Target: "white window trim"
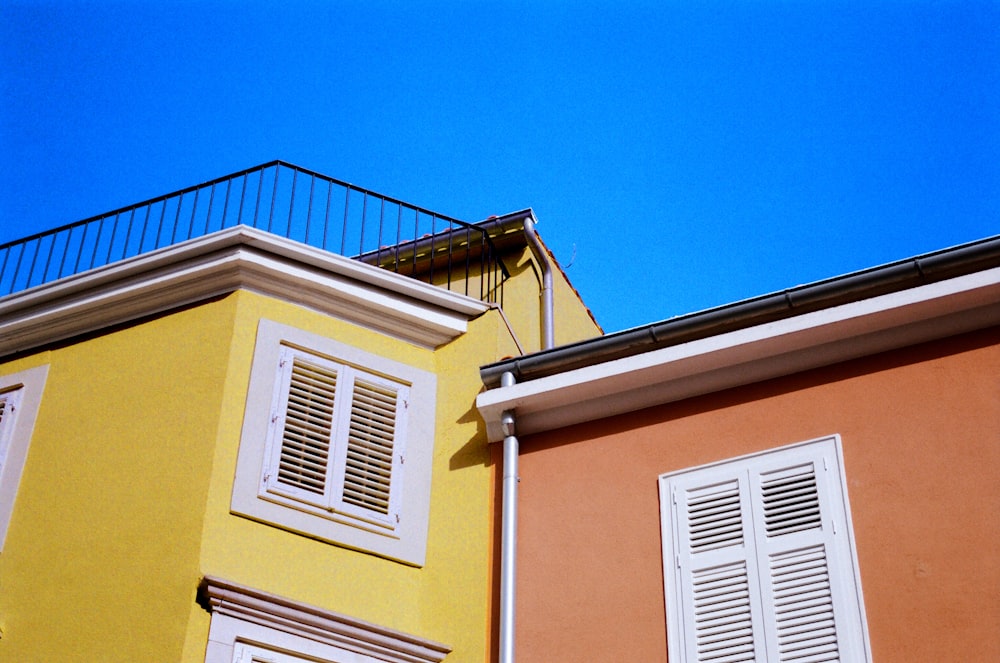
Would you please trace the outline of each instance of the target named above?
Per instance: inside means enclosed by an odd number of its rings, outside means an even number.
[[[372,553],[415,566],[422,566],[425,561],[433,453],[436,392],[436,376],[432,373],[361,350],[343,343],[269,320],[261,320],[259,324],[235,478],[231,508],[233,513],[336,544]],[[398,424],[388,516],[352,507],[328,508],[303,500],[292,491],[277,489],[269,473],[275,454],[276,407],[281,395],[282,375],[279,366],[288,353],[307,354],[362,375],[397,385],[408,402],[406,414]],[[405,456],[395,455],[397,451],[405,451]]]
[[[440,663],[451,651],[450,647],[427,639],[373,624],[356,618],[277,596],[218,578],[206,576],[199,587],[199,601],[212,614],[205,663],[233,663],[237,653],[245,649],[276,652],[332,663]],[[276,656],[276,663],[280,663],[281,656]]]
[[[813,463],[816,474],[816,496],[819,507],[818,524],[803,531],[788,534],[794,555],[817,549],[825,557],[832,600],[831,608],[841,660],[871,662],[871,653],[849,506],[840,437],[833,435],[720,462],[661,475],[659,484],[669,660],[687,663],[698,661],[695,637],[686,630],[684,610],[691,610],[690,575],[699,566],[708,577],[730,566],[727,551],[733,551],[733,558],[746,558],[746,575],[749,585],[748,618],[756,656],[752,660],[759,662],[782,660],[777,651],[777,633],[773,628],[774,607],[768,598],[772,576],[764,572],[772,539],[762,532],[763,526],[755,516],[760,513],[750,478],[774,467]],[[710,487],[713,491],[724,484],[735,483],[736,477],[740,480],[739,505],[731,507],[742,514],[744,541],[723,544],[706,545],[706,551],[692,552],[694,544],[685,545],[681,524],[687,512],[681,494],[685,488]]]
[[[3,548],[22,474],[27,457],[31,439],[48,371],[48,364],[9,375],[0,376],[0,394],[8,398],[13,410],[6,413],[0,424],[0,552]]]

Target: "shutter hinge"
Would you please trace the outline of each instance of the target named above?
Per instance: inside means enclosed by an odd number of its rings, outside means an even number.
[[[401,465],[405,464],[405,456],[401,454],[400,454],[399,458],[400,464]]]
[[[398,525],[400,522],[400,517],[398,513],[396,514],[395,515],[395,520]]]
[[[672,501],[674,505],[678,505],[677,498],[677,488],[673,486],[672,493]]]
[[[829,471],[828,462],[826,457],[824,455],[823,459],[824,471]]]
[[[681,564],[680,562],[679,555],[675,555],[675,560],[676,568],[679,569],[681,568]]]

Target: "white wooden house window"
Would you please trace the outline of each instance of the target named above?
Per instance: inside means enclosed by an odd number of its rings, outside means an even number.
[[[669,660],[688,663],[840,661],[847,663],[870,660],[866,623],[843,472],[839,438],[834,436],[741,458],[660,476],[660,488]]]
[[[262,478],[262,491],[300,502],[304,507],[344,513],[392,530],[399,521],[398,492],[393,479],[400,480],[403,464],[409,390],[407,385],[294,348],[282,347],[268,437],[267,460]]]
[[[48,370],[47,365],[0,377],[0,551],[3,548],[21,477],[26,460]]]
[[[313,537],[419,566],[424,563],[433,454],[436,378],[433,374],[330,339],[263,319],[259,326],[233,492],[232,512]]]

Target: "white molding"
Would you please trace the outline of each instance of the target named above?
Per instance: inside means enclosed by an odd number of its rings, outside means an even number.
[[[437,347],[465,333],[468,321],[488,310],[488,305],[476,299],[251,228],[240,225],[0,298],[0,357],[243,289],[299,304],[425,347]]]
[[[32,435],[46,380],[49,366],[47,364],[16,373],[0,376],[0,392],[17,392],[14,400],[18,409],[7,413],[0,429],[0,551],[3,547],[15,503],[21,477],[28,453]]]
[[[964,276],[672,346],[483,392],[477,398],[477,407],[487,423],[489,442],[503,440],[499,418],[505,410],[517,411],[517,435],[533,434],[663,404],[992,326],[1000,323],[1000,267]]]
[[[217,660],[230,662],[233,645],[239,640],[274,645],[279,644],[271,634],[261,638],[261,627],[282,634],[339,650],[345,650],[391,663],[439,663],[451,652],[451,648],[431,640],[373,624],[362,620],[211,576],[205,576],[199,588],[202,604],[212,612],[207,662],[213,663]],[[229,659],[222,658],[228,649]]]

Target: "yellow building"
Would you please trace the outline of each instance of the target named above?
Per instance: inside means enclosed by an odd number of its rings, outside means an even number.
[[[279,161],[0,247],[0,661],[368,662],[485,661],[495,645],[494,494],[498,481],[476,404],[481,364],[597,335],[599,328],[534,232],[531,210],[468,225]]]

